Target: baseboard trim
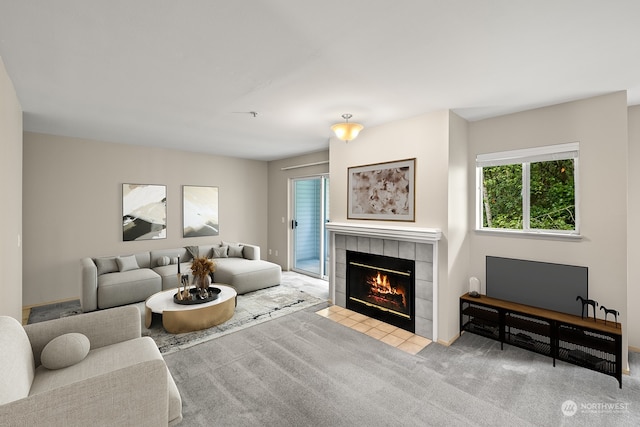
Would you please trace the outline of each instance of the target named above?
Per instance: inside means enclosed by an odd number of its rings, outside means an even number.
[[[437,342],[437,343],[448,347],[449,346],[450,346],[461,336],[460,333],[457,333],[452,339],[448,341],[440,340],[440,338]]]

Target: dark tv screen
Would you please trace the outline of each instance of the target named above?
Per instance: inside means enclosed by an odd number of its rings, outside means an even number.
[[[487,296],[513,302],[580,316],[582,311],[582,303],[575,300],[578,295],[584,298],[588,298],[588,268],[584,267],[525,260],[488,256],[486,256],[486,292]]]

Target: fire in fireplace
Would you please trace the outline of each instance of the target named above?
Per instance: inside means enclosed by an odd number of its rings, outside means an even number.
[[[347,308],[415,333],[415,318],[414,297],[415,287],[414,272],[415,262],[411,260],[357,252],[347,251],[347,276],[346,280],[347,290]]]

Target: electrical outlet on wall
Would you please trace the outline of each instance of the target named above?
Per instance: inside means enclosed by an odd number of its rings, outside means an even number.
[[[269,255],[273,254],[272,253],[272,249],[269,249],[268,252]]]

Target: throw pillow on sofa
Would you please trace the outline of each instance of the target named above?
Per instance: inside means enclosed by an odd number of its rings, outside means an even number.
[[[124,257],[118,256],[116,259],[120,272],[124,272],[126,271],[139,269],[137,261],[134,255],[125,256]]]
[[[97,269],[97,275],[100,275],[108,273],[120,271],[115,257],[106,257],[104,258],[98,258],[94,259]]]
[[[88,355],[90,348],[90,341],[85,335],[78,333],[69,333],[57,337],[51,340],[43,349],[41,355],[41,362],[44,367],[51,370],[66,368],[82,361]]]
[[[220,244],[229,247],[228,252],[228,256],[231,257],[236,257],[243,258],[243,247],[244,246],[239,243],[231,242],[224,242],[224,241]]]
[[[228,256],[230,257],[234,257],[243,258],[243,248],[240,246],[229,246],[228,251]]]
[[[163,257],[159,257],[157,261],[158,266],[165,266],[169,265],[171,261],[169,257],[167,256],[161,256]]]
[[[222,246],[218,247],[213,247],[213,258],[227,258],[228,256],[228,246]]]

